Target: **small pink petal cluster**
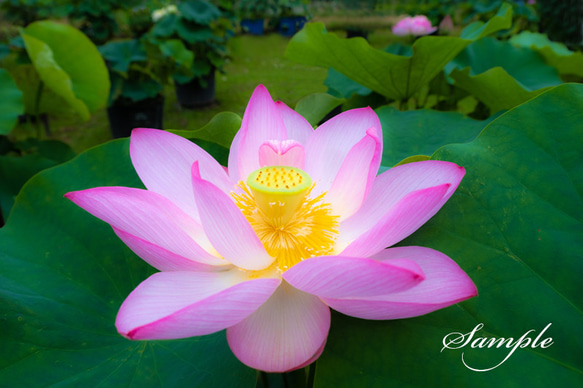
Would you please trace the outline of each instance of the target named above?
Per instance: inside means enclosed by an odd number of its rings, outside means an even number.
[[[453,31],[453,21],[450,15],[448,13],[442,20],[439,25],[439,31],[442,33],[449,33]]]
[[[368,319],[399,319],[425,314],[477,295],[476,286],[458,265],[445,255],[429,248],[413,246],[384,249],[407,237],[432,217],[452,195],[465,173],[463,167],[444,161],[425,161],[397,166],[377,176],[382,153],[382,134],[380,120],[371,108],[353,109],[340,114],[314,130],[304,118],[281,102],[274,102],[265,87],[259,86],[252,96],[230,150],[228,169],[224,168],[205,151],[184,138],[156,129],[135,129],[131,134],[130,155],[134,168],[148,190],[124,187],[99,187],[65,194],[70,200],[111,225],[115,233],[140,257],[160,271],[141,283],[122,304],[115,323],[119,333],[132,340],[173,339],[204,335],[226,329],[227,340],[234,354],[248,366],[268,372],[281,372],[303,367],[316,360],[324,349],[330,326],[330,307],[347,315]]]
[[[406,17],[398,22],[392,29],[393,34],[399,36],[422,36],[430,34],[436,31],[438,27],[432,27],[431,23],[426,16],[422,15],[411,17]]]

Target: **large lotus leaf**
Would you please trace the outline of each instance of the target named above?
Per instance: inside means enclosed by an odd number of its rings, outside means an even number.
[[[42,172],[28,181],[18,197],[7,223],[0,231],[0,301],[0,344],[0,386],[38,387],[42,386],[167,387],[253,387],[256,372],[244,366],[232,355],[223,333],[182,340],[164,341],[130,341],[117,334],[114,324],[118,308],[130,292],[154,270],[133,254],[115,235],[109,226],[86,213],[62,196],[68,191],[107,185],[116,185],[142,187],[129,160],[129,140],[123,139],[93,148],[69,162]]]
[[[475,139],[483,128],[488,124],[491,120],[481,121],[475,120],[457,112],[443,112],[426,109],[402,112],[390,106],[385,106],[376,110],[383,129],[383,152],[381,164],[387,167],[393,166],[402,160],[415,155],[431,155],[442,146],[454,143],[467,143]]]
[[[180,20],[176,25],[176,31],[180,38],[184,40],[189,43],[194,44],[198,42],[204,42],[209,43],[216,39],[217,37],[209,26],[204,26],[194,25],[190,23]]]
[[[194,58],[194,53],[186,48],[184,44],[181,40],[177,39],[171,39],[165,41],[160,44],[160,49],[164,56],[171,58],[175,61],[177,65],[189,68],[192,66]]]
[[[360,84],[389,98],[397,100],[406,100],[426,85],[461,51],[474,40],[500,29],[509,28],[511,24],[512,8],[504,3],[497,15],[465,38],[436,36],[427,36],[417,39],[412,47],[413,54],[409,56],[396,55],[371,47],[363,38],[342,39],[333,34],[326,33],[323,23],[309,23],[293,37],[286,49],[286,57],[301,63],[324,67],[331,67]]]
[[[6,44],[0,44],[0,60],[1,60],[10,54],[10,46]]]
[[[493,38],[486,37],[470,45],[449,64],[446,70],[451,71],[450,76],[454,81],[455,85],[471,93],[484,103],[494,112],[505,109],[510,109],[543,92],[546,88],[558,85],[562,82],[555,68],[545,64],[543,59],[533,50],[526,48],[516,47],[507,42],[499,41]]]
[[[234,137],[241,125],[241,117],[235,113],[229,112],[221,112],[213,117],[208,124],[197,130],[168,130],[168,131],[191,140],[203,148],[223,166],[227,166],[230,146]]]
[[[493,387],[520,387],[579,386],[583,378],[583,337],[580,333],[583,322],[583,300],[581,296],[581,276],[583,272],[583,156],[583,85],[568,84],[559,86],[504,114],[488,125],[472,143],[449,145],[438,150],[431,158],[454,162],[465,167],[467,173],[457,191],[435,217],[400,245],[427,246],[446,253],[464,269],[477,285],[479,296],[449,308],[421,317],[397,321],[375,322],[335,316],[327,346],[318,364],[316,386]],[[553,344],[546,348],[526,346],[517,349],[506,361],[502,362],[512,349],[506,348],[471,348],[470,344],[460,349],[443,349],[443,337],[454,332],[467,334],[480,323],[485,326],[473,337],[519,338],[532,329],[528,335],[533,341],[547,325],[552,324],[537,342],[551,336]],[[462,364],[462,351],[464,361],[474,369],[487,369],[500,365],[487,372],[473,372]]]
[[[343,74],[337,71],[330,67],[328,71],[328,75],[323,85],[327,86],[330,93],[347,99],[351,97],[355,94],[359,95],[364,96],[370,95],[372,91],[353,80],[349,78]]]
[[[178,8],[182,17],[190,21],[203,25],[208,25],[214,20],[215,20],[221,16],[221,12],[216,6],[211,3],[206,1],[196,0],[189,0],[178,4]]]
[[[161,37],[168,37],[172,35],[176,30],[179,21],[179,17],[176,13],[171,13],[164,16],[164,17],[154,24],[154,26],[151,30],[154,36]]]
[[[14,127],[18,120],[18,116],[23,113],[24,107],[22,97],[22,93],[18,88],[15,82],[9,73],[4,69],[0,69],[0,135],[7,135]]]
[[[545,60],[547,64],[556,68],[560,74],[573,75],[583,77],[583,54],[580,52],[574,52],[570,50],[563,44],[559,42],[551,42],[545,34],[535,33],[528,31],[524,31],[519,34],[512,37],[509,42],[516,46],[530,48],[538,52]]]
[[[66,144],[55,140],[48,140],[40,142],[31,139],[24,144],[11,144],[25,154],[21,156],[11,155],[0,155],[0,204],[1,214],[6,218],[10,213],[15,198],[26,181],[38,172],[73,158],[75,155],[71,148]]]
[[[79,114],[84,119],[88,119],[91,112],[105,107],[108,99],[110,84],[108,73],[103,59],[94,44],[80,31],[70,26],[50,21],[39,21],[29,24],[21,33],[28,53],[41,79],[49,89],[66,100]]]
[[[225,148],[229,149],[232,141],[235,135],[240,128],[242,120],[240,116],[231,112],[221,112],[213,117],[208,124],[197,130],[170,130],[168,131],[192,140],[199,139],[215,143]]]
[[[122,80],[121,91],[121,95],[135,101],[140,101],[149,98],[153,98],[159,95],[163,91],[163,86],[158,82],[148,77],[134,78],[122,79],[124,78],[118,77]]]
[[[125,74],[129,71],[132,62],[141,61],[146,61],[147,57],[145,49],[139,40],[133,39],[134,40],[117,41],[113,41],[99,47],[99,51],[108,62],[111,69],[120,73]]]
[[[39,75],[35,68],[32,64],[21,64],[10,69],[11,74],[22,93],[22,99],[24,106],[24,112],[30,114],[34,115],[36,111],[36,96],[40,81]],[[55,115],[73,115],[76,113],[69,104],[64,99],[47,88],[43,88],[42,93],[42,97],[40,101],[40,106],[38,110],[41,113],[49,113]]]
[[[300,113],[312,126],[318,125],[326,116],[329,113],[335,108],[342,104],[346,100],[344,99],[337,98],[327,93],[315,93],[304,97],[298,101],[295,107],[296,112]]]

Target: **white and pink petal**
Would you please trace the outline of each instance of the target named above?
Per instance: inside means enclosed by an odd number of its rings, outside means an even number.
[[[443,198],[450,189],[449,183],[437,186],[410,192],[395,205],[374,225],[351,242],[350,236],[343,228],[344,224],[340,224],[336,248],[342,256],[363,257],[369,257],[395,244],[410,235],[426,222],[438,211],[441,206]]]
[[[338,298],[365,297],[379,295],[406,290],[419,284],[424,278],[423,270],[413,261],[407,260],[393,260],[389,262],[382,262],[375,259],[334,256],[323,256],[307,259],[297,264],[281,275],[289,284],[298,289],[317,296],[326,298]]]
[[[120,231],[171,252],[177,255],[203,264],[224,266],[230,264],[217,255],[199,224],[166,197],[151,191],[125,187],[98,187],[85,190],[66,193],[66,197],[93,215],[110,224],[115,230]],[[135,244],[139,244],[138,240],[134,240]]]
[[[186,258],[160,246],[121,230],[113,227],[115,233],[133,252],[149,264],[161,271],[223,271],[232,268],[225,260],[225,265],[214,265],[206,264]]]
[[[375,176],[380,164],[382,145],[375,128],[370,128],[362,139],[350,149],[337,173],[331,186],[326,194],[324,201],[331,204],[333,210],[333,214],[339,215],[339,221],[342,222],[358,211],[368,194],[375,179]],[[315,192],[320,192],[317,188]]]
[[[371,108],[360,108],[344,112],[327,121],[316,129],[312,135],[307,139],[305,146],[305,170],[316,183],[315,189],[319,193],[326,191],[331,187],[350,150],[365,137],[371,128],[375,128],[375,135],[379,142],[378,157],[379,165],[382,152],[382,134],[381,125],[377,115]],[[374,176],[379,168],[377,164],[376,169],[372,166]]]
[[[260,168],[259,159],[259,149],[262,144],[270,140],[277,140],[282,141],[288,139],[286,129],[278,108],[267,90],[263,85],[259,85],[255,90],[251,97],[244,114],[241,127],[231,146],[229,158],[229,173],[233,181],[245,180],[250,173]]]
[[[132,340],[173,339],[210,334],[234,325],[245,319],[260,307],[270,297],[282,281],[276,278],[265,278],[249,280],[243,272],[236,270],[223,272],[160,272],[151,276],[139,285],[128,297],[121,306],[116,319],[116,326],[120,334]]]
[[[232,190],[233,185],[223,168],[213,157],[197,145],[186,139],[168,132],[156,129],[139,128],[133,130],[131,135],[130,150],[131,160],[138,175],[148,190],[161,194],[172,201],[193,218],[198,220],[198,214],[192,193],[192,186],[190,182],[190,170],[193,162],[198,161],[203,179],[208,180],[225,192]]]
[[[321,352],[326,341],[330,325],[330,309],[317,297],[300,291],[283,282],[270,299],[252,314],[241,322],[227,329],[227,340],[233,352],[239,360],[250,367],[267,372],[284,372],[296,369],[314,360]]]
[[[297,141],[301,144],[305,144],[308,138],[313,134],[314,130],[310,124],[305,118],[282,102],[280,101],[275,102],[275,103],[283,120],[286,130],[288,139]]]
[[[465,174],[465,169],[453,163],[442,161],[435,161],[431,160],[406,164],[391,168],[376,178],[369,193],[361,207],[356,213],[341,224],[341,233],[344,240],[354,240],[359,236],[371,229],[395,206],[409,194],[416,191],[445,184],[450,185],[448,190],[436,205],[439,209],[451,197]]]
[[[394,260],[401,260],[405,259],[415,261],[422,269],[426,277],[424,281],[415,286],[404,291],[366,298],[324,298],[325,302],[332,308],[347,315],[367,319],[383,320],[388,319],[400,319],[423,315],[468,299],[477,295],[477,290],[475,285],[466,273],[451,259],[441,252],[426,247],[409,246],[411,247],[399,247],[386,249],[373,257],[384,263],[389,263]]]
[[[231,197],[209,182],[200,178],[196,162],[192,167],[192,185],[201,220],[202,226],[209,240],[218,253],[229,262],[241,268],[252,270],[263,270],[273,263],[274,258],[269,255],[247,220]]]
[[[294,140],[286,140],[282,141],[274,140],[269,140],[262,144],[259,149],[259,163],[260,167],[271,166],[284,166],[295,167],[303,169],[305,156],[304,148],[300,143]]]

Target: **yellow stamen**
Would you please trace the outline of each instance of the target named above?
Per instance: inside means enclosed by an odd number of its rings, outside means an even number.
[[[242,181],[238,183],[244,192],[240,194],[231,193],[236,203],[246,217],[269,254],[276,258],[278,269],[283,272],[299,262],[311,257],[332,254],[334,243],[338,230],[338,216],[332,215],[330,204],[322,203],[325,193],[313,198],[308,197],[314,186],[310,177],[303,171],[295,167],[275,166],[269,166],[258,170],[249,175],[246,186]]]

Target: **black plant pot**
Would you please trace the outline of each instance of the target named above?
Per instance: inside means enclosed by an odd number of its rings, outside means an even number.
[[[140,101],[116,100],[112,106],[107,109],[110,126],[113,138],[119,138],[129,136],[134,128],[152,128],[163,129],[163,121],[164,99],[162,95],[157,97],[145,99]]]
[[[183,84],[175,83],[175,90],[178,101],[183,108],[192,109],[208,105],[213,103],[215,99],[215,72],[214,69],[207,75],[202,77],[202,83],[197,77],[188,82]],[[201,86],[201,83],[206,85],[205,87]]]

